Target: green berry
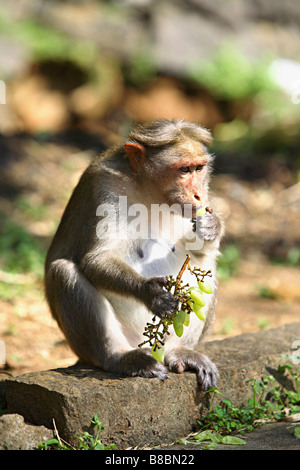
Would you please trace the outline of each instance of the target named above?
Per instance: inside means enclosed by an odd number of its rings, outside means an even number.
[[[184,329],[183,324],[178,324],[174,323],[173,326],[175,333],[178,337],[181,337],[183,335]]]
[[[193,306],[193,310],[194,312],[201,321],[204,321],[206,317],[206,314],[203,307],[197,306],[199,305],[194,304]]]
[[[205,208],[201,207],[197,210],[196,214],[197,216],[201,216],[205,214],[206,211]]]
[[[183,324],[185,325],[183,326],[189,326],[190,322],[190,315],[187,311],[185,314],[185,319]]]
[[[152,348],[152,355],[156,361],[157,360],[159,362],[163,362],[164,360],[164,348],[161,346],[153,345]]]
[[[200,281],[199,280],[198,285],[201,290],[202,291],[207,294],[212,294],[213,290],[211,286],[211,285],[204,281]]]
[[[174,330],[177,336],[180,337],[182,336],[184,329],[183,324],[185,320],[186,314],[185,316],[185,311],[181,310],[179,310],[176,316],[175,316],[173,324]]]
[[[183,324],[185,319],[185,311],[181,310],[179,310],[176,315],[174,319],[174,323],[176,322],[178,324]]]
[[[191,300],[197,305],[201,307],[203,307],[205,304],[206,303],[203,295],[202,292],[199,287],[193,287],[189,289],[190,293]]]

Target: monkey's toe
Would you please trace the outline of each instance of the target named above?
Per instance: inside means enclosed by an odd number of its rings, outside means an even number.
[[[132,377],[138,376],[146,378],[158,378],[162,380],[168,379],[168,371],[166,367],[161,363],[155,360],[152,355],[150,348],[139,348],[128,352],[124,354],[120,362],[123,368],[127,371],[127,375],[134,376]]]
[[[159,364],[156,360],[154,365],[153,363],[152,365],[147,367],[147,368],[140,369],[134,372],[133,372],[132,376],[138,376],[146,378],[158,378],[162,380],[166,380],[170,378],[168,376],[166,367],[160,363]]]
[[[182,362],[179,361],[169,366],[170,371],[175,373],[180,374],[184,372],[185,368]]]
[[[206,391],[211,388],[217,386],[219,375],[217,367],[215,365],[208,357],[201,353],[187,349],[179,349],[181,350],[174,351],[167,357],[166,361],[168,365],[170,371],[177,373],[181,373],[186,370],[194,370],[197,376],[197,380],[202,390]]]
[[[206,364],[205,366],[201,365],[196,369],[197,377],[197,378],[202,390],[205,391],[209,390],[209,389],[217,386],[219,375],[218,371],[215,365],[210,361],[210,364]]]

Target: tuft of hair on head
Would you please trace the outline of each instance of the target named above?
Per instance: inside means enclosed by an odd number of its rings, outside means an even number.
[[[212,138],[210,131],[199,124],[187,121],[183,119],[176,120],[158,119],[143,125],[137,125],[129,134],[128,138],[129,142],[137,142],[149,147],[161,147],[179,142],[183,137],[189,137],[202,143],[207,146],[211,145],[213,139]]]

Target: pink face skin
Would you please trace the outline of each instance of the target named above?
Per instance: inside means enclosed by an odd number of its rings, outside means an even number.
[[[183,205],[188,204],[192,204],[192,215],[195,216],[198,208],[207,204],[207,197],[206,188],[204,183],[207,175],[207,166],[209,158],[204,147],[201,143],[192,141],[187,141],[182,145],[178,145],[172,161],[161,174],[157,175],[157,180],[158,186],[162,188],[170,204],[178,202]],[[144,147],[139,144],[126,144],[125,149],[128,156],[131,168],[137,173],[142,166],[146,158]]]
[[[201,157],[193,160],[184,160],[173,165],[172,166],[172,173],[176,174],[177,185],[181,190],[181,194],[184,195],[185,203],[193,205],[193,216],[195,216],[198,208],[205,205],[207,202],[207,197],[203,182],[205,178],[206,172],[207,158]]]

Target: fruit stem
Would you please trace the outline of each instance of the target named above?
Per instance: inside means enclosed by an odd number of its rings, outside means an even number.
[[[186,259],[181,268],[176,278],[176,283],[174,293],[174,297],[177,293],[178,289],[179,288],[181,279],[184,272],[187,267],[189,262],[191,258],[190,255],[187,254],[186,257]]]

